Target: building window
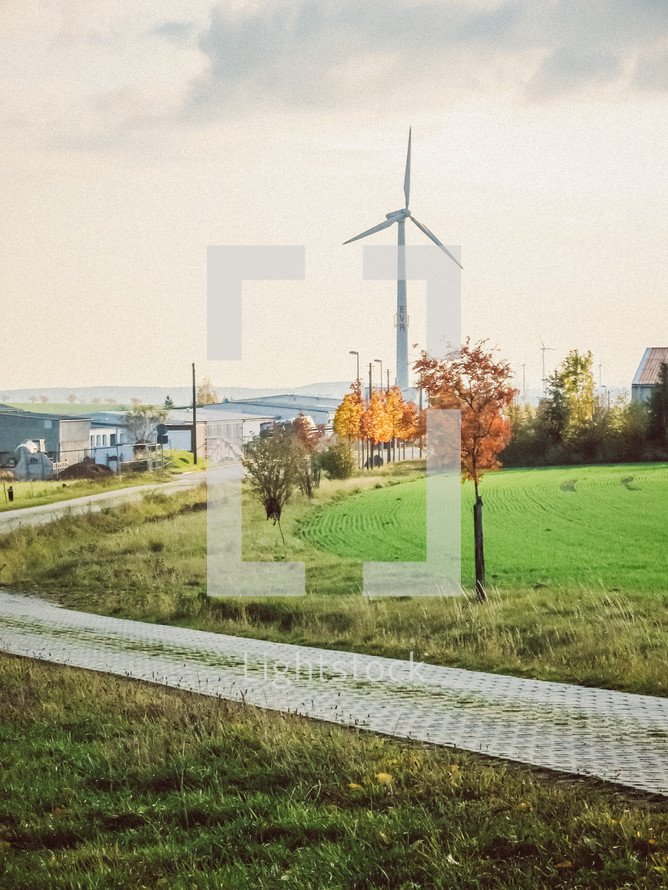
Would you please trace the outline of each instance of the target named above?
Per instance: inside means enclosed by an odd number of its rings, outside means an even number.
[[[107,434],[103,434],[102,439],[102,445],[106,447],[108,444],[108,438]]]
[[[111,433],[110,436],[110,445],[115,447],[116,443],[116,433]]]

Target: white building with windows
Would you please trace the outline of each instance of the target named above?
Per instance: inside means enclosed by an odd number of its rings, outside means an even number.
[[[90,445],[86,456],[94,459],[95,463],[107,465],[111,470],[117,472],[120,464],[133,460],[133,440],[124,423],[124,415],[119,412],[109,412],[107,413],[98,413],[91,415],[90,436]]]

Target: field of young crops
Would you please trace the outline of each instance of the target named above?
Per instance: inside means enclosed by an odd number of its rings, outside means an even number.
[[[484,502],[485,552],[489,582],[500,587],[603,585],[606,589],[668,591],[668,464],[653,464],[511,470],[487,474],[480,489]],[[421,480],[371,490],[323,507],[302,526],[301,534],[318,547],[342,556],[368,560],[424,560],[426,483]],[[462,581],[470,585],[473,570],[472,483],[462,488]]]

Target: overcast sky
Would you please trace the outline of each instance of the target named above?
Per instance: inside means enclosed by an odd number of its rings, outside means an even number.
[[[192,360],[219,385],[284,386],[354,377],[353,349],[394,369],[394,286],[362,281],[362,243],[341,244],[402,206],[407,127],[413,125],[412,210],[446,245],[462,245],[463,334],[489,339],[532,385],[541,379],[539,336],[556,351],[547,353],[548,370],[572,348],[593,349],[605,383],[629,383],[646,346],[668,344],[668,113],[668,4],[663,0],[338,0],[238,0],[214,4],[202,0],[0,1],[0,264],[4,300],[0,386],[187,385]],[[206,362],[206,247],[210,245],[300,244],[306,247],[306,281],[245,285],[243,361]],[[410,342],[424,342],[424,286],[409,283]],[[391,227],[363,243],[393,244],[397,231]],[[428,243],[413,226],[407,243]]]

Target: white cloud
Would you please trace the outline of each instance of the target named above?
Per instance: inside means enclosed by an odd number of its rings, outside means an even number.
[[[150,5],[102,0],[93,6],[72,0],[63,2],[0,8],[4,68],[0,80],[0,118],[6,138],[62,147],[100,147],[147,127],[194,126],[235,114],[270,110],[367,109],[374,115],[379,104],[410,101],[416,110],[436,108],[486,95],[501,96],[515,102],[546,101],[608,86],[619,92],[667,89],[668,4],[663,0],[589,0],[520,0],[443,2],[430,0],[342,0],[336,3],[308,0],[256,0],[252,3],[168,0],[157,10]]]
[[[392,88],[389,78],[378,84],[356,76],[355,64],[358,59],[382,69],[391,68],[396,78],[423,83],[426,77],[442,77],[445,90],[450,76],[461,79],[463,70],[476,78],[477,89],[498,90],[495,74],[501,58],[515,63],[514,93],[533,99],[614,81],[627,88],[634,84],[623,77],[629,68],[652,55],[668,36],[668,4],[651,0],[630,4],[622,0],[545,0],[539,4],[529,0],[505,0],[496,4],[432,2],[428,0],[344,0],[335,4],[309,2],[305,0],[275,0],[241,16],[221,4],[213,8],[208,26],[199,36],[199,47],[208,59],[208,73],[193,86],[186,111],[214,116],[244,98],[296,105],[332,105],[344,99],[362,101],[387,97]],[[349,81],[340,75],[350,70]]]

